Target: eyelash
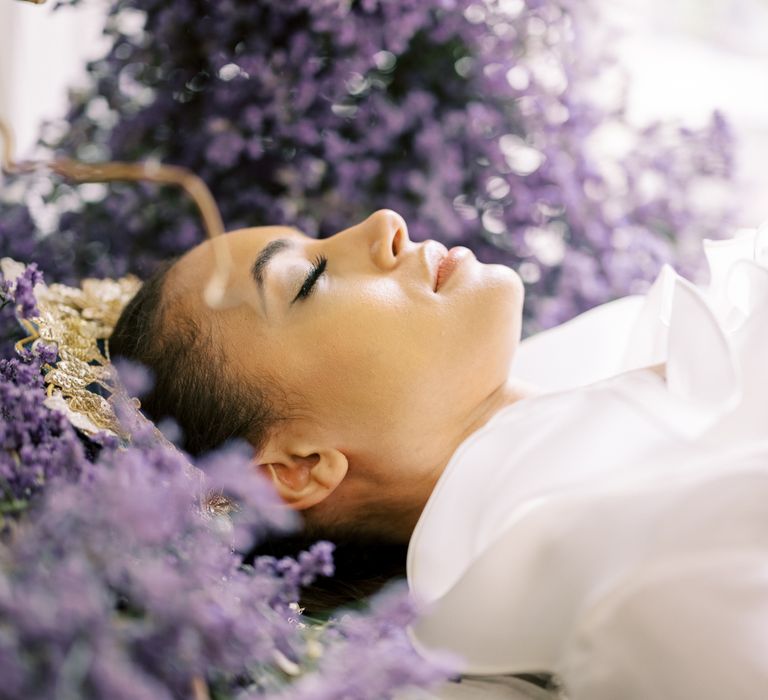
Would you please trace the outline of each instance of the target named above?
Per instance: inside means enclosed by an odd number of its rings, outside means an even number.
[[[328,262],[326,257],[321,255],[314,260],[312,267],[303,284],[292,303],[300,299],[306,299],[312,292],[317,281],[324,272]]]

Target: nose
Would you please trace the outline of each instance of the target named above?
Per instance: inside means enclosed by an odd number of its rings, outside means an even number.
[[[383,270],[389,270],[395,267],[398,263],[402,254],[410,242],[407,225],[402,216],[391,209],[381,209],[373,213],[365,223],[369,228],[371,257],[376,265]]]

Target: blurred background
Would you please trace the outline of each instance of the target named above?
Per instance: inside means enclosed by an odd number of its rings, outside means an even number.
[[[40,6],[13,0],[3,0],[0,4],[0,114],[13,128],[21,155],[29,152],[35,142],[43,119],[59,117],[66,109],[68,88],[84,81],[86,61],[102,55],[110,45],[102,35],[107,5],[100,2],[85,4],[75,8],[54,12],[54,2]]]
[[[602,0],[598,5],[604,21],[615,27],[615,53],[629,77],[628,104],[630,118],[639,125],[657,119],[678,118],[694,127],[703,125],[714,108],[723,111],[735,129],[737,138],[738,224],[751,227],[768,217],[768,84],[768,0]],[[23,2],[0,1],[0,114],[13,126],[21,153],[31,153],[43,118],[56,118],[65,111],[67,88],[84,82],[86,61],[102,55],[110,46],[101,34],[108,5],[97,2],[53,13],[53,3],[40,8]]]
[[[700,238],[729,236],[737,226],[754,227],[768,217],[768,44],[768,0],[583,0],[426,0],[419,5],[401,0],[289,5],[277,12],[270,3],[223,0],[218,4],[185,0],[170,7],[147,0],[64,1],[65,7],[0,0],[0,114],[16,133],[19,157],[47,157],[52,150],[86,160],[157,158],[194,169],[207,182],[219,202],[227,228],[264,223],[294,224],[311,235],[326,236],[384,206],[404,214],[414,239],[433,238],[472,246],[480,259],[514,265],[528,286],[523,335],[555,325],[603,301],[646,290],[665,261],[693,280],[704,281]],[[89,185],[76,188],[28,177],[24,185],[8,181],[0,193],[0,253],[39,262],[46,273],[64,281],[86,275],[146,274],[160,257],[175,254],[200,240],[199,221],[179,198],[147,188]]]

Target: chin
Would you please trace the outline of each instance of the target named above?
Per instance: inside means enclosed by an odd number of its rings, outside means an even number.
[[[504,355],[504,364],[508,367],[511,363],[520,340],[522,329],[522,318],[525,295],[525,288],[522,280],[516,271],[506,266],[500,265],[495,265],[499,281],[498,287],[495,291],[493,304],[494,312],[495,336],[499,345],[502,349],[500,355]]]
[[[522,326],[522,314],[525,290],[522,280],[514,270],[504,265],[483,265],[475,292],[471,297],[471,304],[465,307],[462,328],[462,338],[456,346],[464,348],[463,358],[472,357],[477,364],[475,376],[484,376],[492,383],[505,380],[520,341]]]
[[[521,300],[524,298],[525,291],[525,287],[521,277],[515,270],[509,267],[503,266],[509,272],[512,284],[514,285],[518,293]]]
[[[493,298],[492,304],[499,307],[499,312],[503,314],[505,310],[510,322],[514,322],[515,318],[521,317],[525,295],[525,288],[522,280],[516,271],[507,266],[499,264],[483,265],[483,280]]]

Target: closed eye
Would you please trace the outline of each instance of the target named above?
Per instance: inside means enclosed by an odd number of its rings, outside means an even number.
[[[299,291],[291,302],[292,304],[301,299],[306,299],[312,292],[317,281],[324,272],[327,265],[327,257],[320,256],[313,261],[312,267],[310,270]]]

